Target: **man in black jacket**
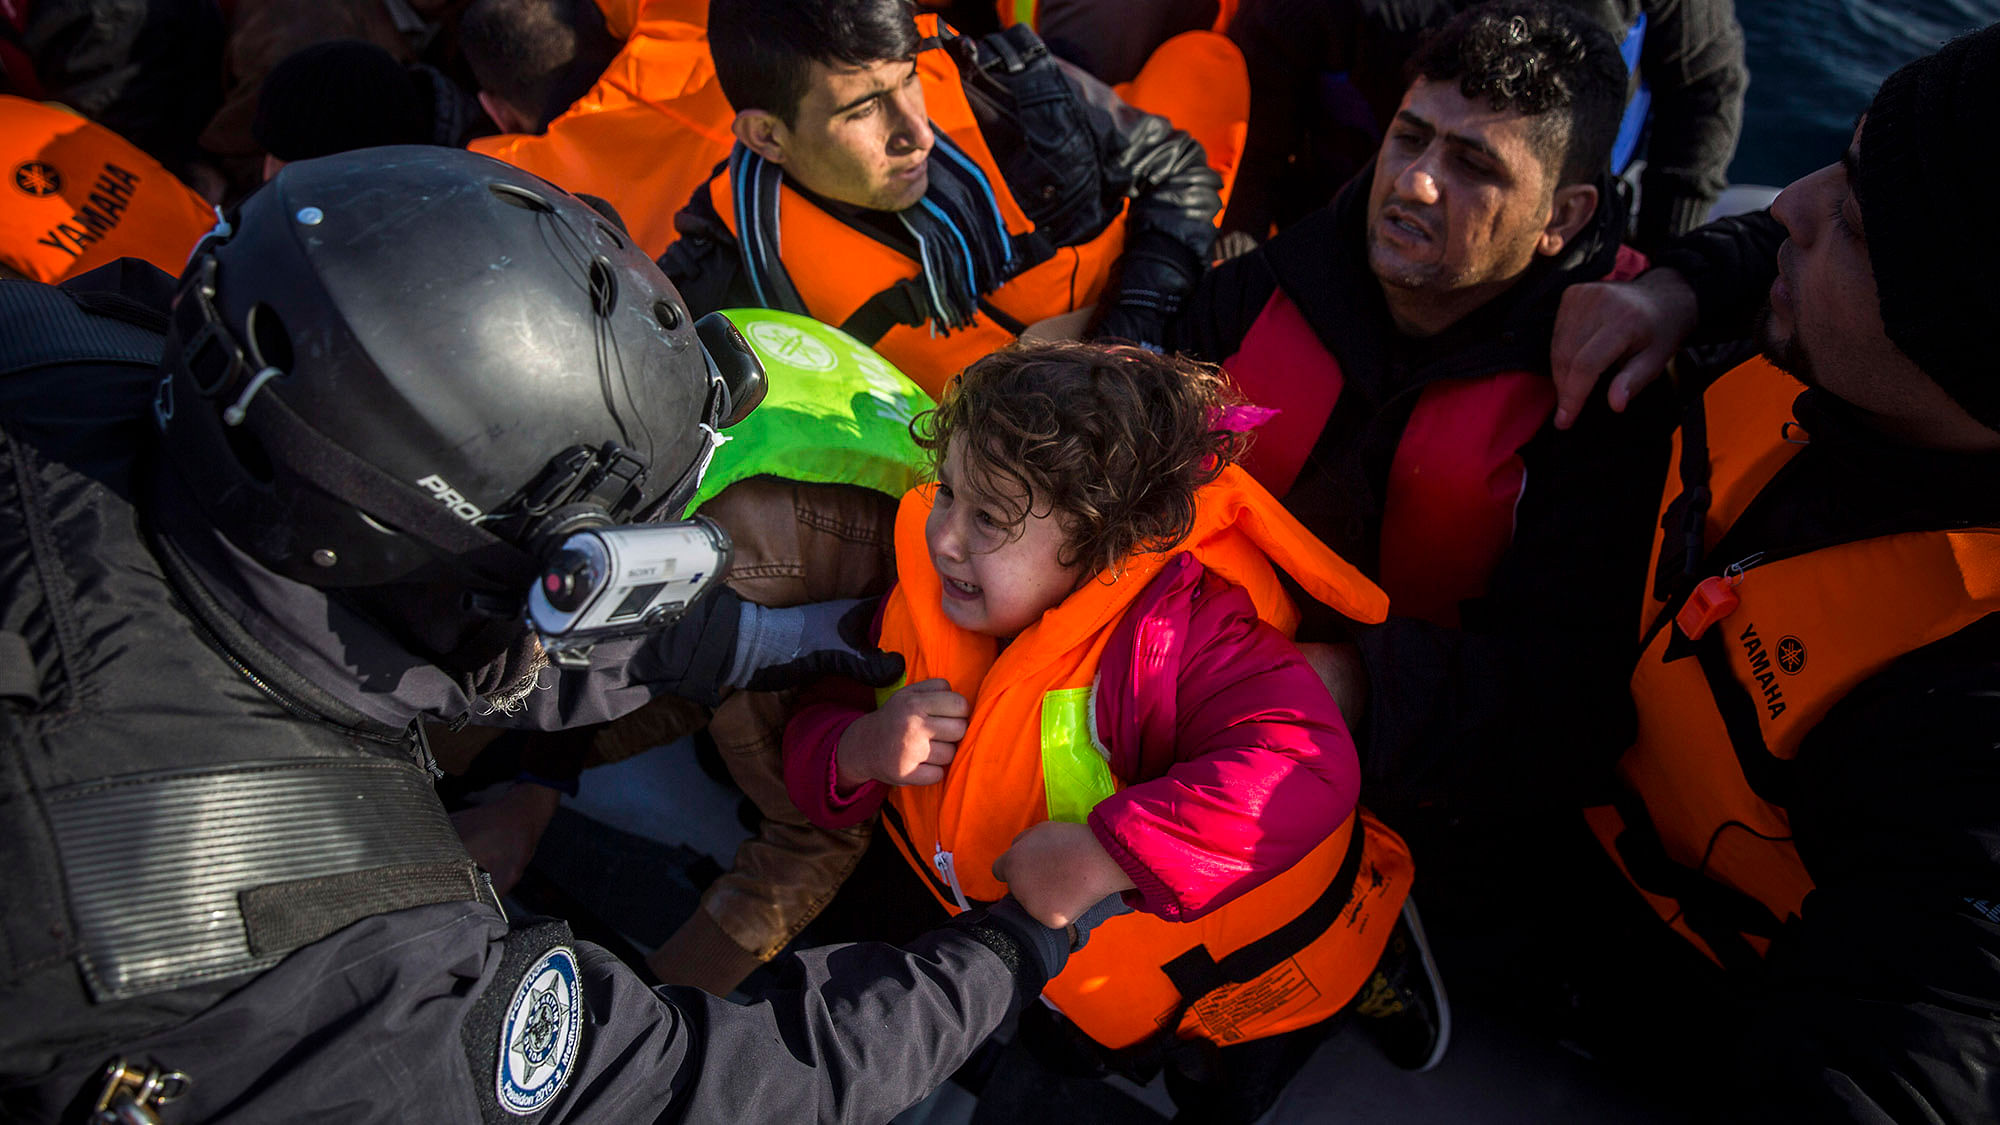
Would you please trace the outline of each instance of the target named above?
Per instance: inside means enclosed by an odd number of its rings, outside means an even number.
[[[1993,580],[2000,513],[2000,390],[1988,337],[1997,299],[1990,264],[2000,252],[2000,214],[1958,201],[1980,198],[1999,170],[1990,108],[2000,93],[2000,25],[1958,39],[1885,80],[1840,160],[1787,187],[1770,211],[1694,231],[1633,284],[1580,287],[1564,306],[1557,342],[1561,374],[1580,387],[1615,366],[1614,397],[1644,383],[1681,344],[1754,335],[1764,355],[1721,376],[1688,407],[1653,580],[1643,595],[1646,649],[1632,682],[1641,736],[1620,764],[1625,797],[1592,813],[1593,827],[1653,906],[1707,959],[1707,1005],[1692,1013],[1667,1004],[1622,1013],[1627,1027],[1689,1029],[1712,1040],[1705,1053],[1736,1061],[1730,1101],[1746,1120],[1989,1121],[2000,1099],[2000,789],[1993,732],[2000,727],[2000,601]],[[1619,955],[1631,976],[1654,976],[1678,949],[1642,952],[1627,942]]]
[[[1307,612],[1296,639],[1342,705],[1362,760],[1364,802],[1403,834],[1423,875],[1425,909],[1449,938],[1478,937],[1482,951],[1511,936],[1492,931],[1518,917],[1520,871],[1539,868],[1558,818],[1605,788],[1609,764],[1630,740],[1631,708],[1621,692],[1629,666],[1603,656],[1629,645],[1628,575],[1643,565],[1668,426],[1664,419],[1592,408],[1572,430],[1555,428],[1547,341],[1562,293],[1573,284],[1637,270],[1638,255],[1619,246],[1625,213],[1606,170],[1625,85],[1614,42],[1590,20],[1547,0],[1505,0],[1472,7],[1445,25],[1412,64],[1413,77],[1375,163],[1328,207],[1208,274],[1169,329],[1168,344],[1223,364],[1255,404],[1274,409],[1243,463],[1296,517],[1390,593],[1390,620],[1372,628]],[[1407,973],[1403,1000],[1442,1009],[1442,991]],[[1453,978],[1485,989],[1479,973]]]
[[[803,312],[850,330],[934,394],[953,373],[1036,321],[1098,302],[1102,333],[1157,345],[1163,323],[1202,272],[1214,240],[1220,181],[1196,142],[1162,118],[1133,109],[1095,79],[1055,60],[1025,26],[974,42],[939,26],[940,39],[921,39],[907,0],[728,0],[711,5],[708,28],[719,81],[735,109],[738,146],[725,173],[730,192],[699,191],[675,223],[682,236],[660,262],[697,311],[746,303]],[[805,276],[810,255],[854,263],[879,244],[898,254],[894,293],[879,295],[864,275],[819,286]],[[825,239],[797,240],[778,209],[831,214],[840,225]],[[935,124],[926,98],[966,105]]]
[[[1339,622],[1309,621],[1300,631],[1355,727],[1370,807],[1407,825],[1437,903],[1451,870],[1412,815],[1424,808],[1439,823],[1484,812],[1516,826],[1527,808],[1559,808],[1579,795],[1629,737],[1629,709],[1619,700],[1623,671],[1595,655],[1627,644],[1624,575],[1642,565],[1666,427],[1596,409],[1569,432],[1554,428],[1547,344],[1560,296],[1570,286],[1634,267],[1618,245],[1624,211],[1606,185],[1605,163],[1624,87],[1614,46],[1604,31],[1557,4],[1484,4],[1452,20],[1414,64],[1415,78],[1369,175],[1355,179],[1332,205],[1206,277],[1171,327],[1168,344],[1224,364],[1257,403],[1281,411],[1262,428],[1246,464],[1312,530],[1390,591],[1390,621],[1351,633]],[[1486,835],[1467,831],[1481,857],[1500,854]],[[1509,83],[1513,67],[1537,80]]]
[[[675,517],[698,483],[719,430],[748,410],[757,374],[730,333],[694,323],[656,267],[581,202],[503,164],[447,148],[384,148],[290,165],[199,248],[181,285],[129,259],[62,290],[1,282],[0,483],[0,804],[0,929],[0,1117],[47,1122],[103,1107],[122,1120],[215,1120],[886,1120],[940,1081],[1066,958],[1069,941],[1005,906],[899,949],[858,945],[802,957],[758,1006],[737,1007],[690,990],[651,990],[607,952],[573,940],[562,922],[508,919],[439,807],[419,717],[550,726],[611,718],[666,690],[697,698],[839,666],[877,680],[895,670],[842,644],[832,623],[800,610],[804,642],[764,646],[768,612],[709,595],[675,624],[601,634],[584,667],[550,665],[545,644],[567,627],[542,611],[525,627],[530,583],[551,603],[596,572],[576,570],[575,532]]]

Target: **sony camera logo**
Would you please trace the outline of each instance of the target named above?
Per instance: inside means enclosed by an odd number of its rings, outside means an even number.
[[[416,482],[422,487],[429,489],[437,500],[466,522],[475,522],[483,516],[482,510],[467,500],[454,488],[437,474],[431,474]]]

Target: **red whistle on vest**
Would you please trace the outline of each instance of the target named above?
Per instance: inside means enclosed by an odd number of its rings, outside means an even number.
[[[1675,616],[1676,625],[1687,639],[1697,640],[1711,627],[1729,616],[1741,602],[1733,588],[1734,583],[1724,576],[1712,576],[1700,582]]]

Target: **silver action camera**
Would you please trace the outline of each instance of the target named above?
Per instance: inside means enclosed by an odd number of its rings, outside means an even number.
[[[569,535],[549,557],[528,596],[528,617],[552,663],[566,667],[586,666],[590,649],[599,642],[650,632],[670,625],[721,580],[729,565],[732,549],[728,535],[710,519],[699,517],[683,522],[594,528]]]

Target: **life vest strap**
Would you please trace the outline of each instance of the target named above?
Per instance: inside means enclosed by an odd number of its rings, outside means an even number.
[[[862,343],[872,347],[893,328],[899,326],[920,327],[928,321],[928,311],[920,292],[921,278],[906,278],[876,293],[863,302],[839,327]]]
[[[1730,666],[1728,649],[1721,628],[1709,629],[1694,645],[1696,657],[1713,696],[1741,770],[1752,791],[1760,798],[1782,808],[1789,805],[1795,772],[1794,763],[1773,755],[1761,731],[1759,705],[1746,686],[1735,677]]]
[[[1365,829],[1362,817],[1353,816],[1349,843],[1340,867],[1322,894],[1293,920],[1217,961],[1206,946],[1198,944],[1168,962],[1161,968],[1183,998],[1173,1018],[1165,1022],[1163,1034],[1172,1039],[1186,1010],[1220,987],[1250,982],[1302,951],[1337,924],[1352,895],[1364,850]]]
[[[1745,935],[1774,938],[1783,924],[1769,908],[1753,897],[1671,859],[1647,809],[1636,793],[1620,792],[1614,803],[1622,827],[1611,843],[1633,883],[1646,892],[1672,900],[1680,907],[1678,920],[1702,940],[1726,970],[1750,970],[1761,964],[1761,957]],[[1732,822],[1717,829],[1717,834],[1731,827],[1752,832],[1747,826]]]
[[[981,296],[977,302],[978,309],[1005,331],[1017,337],[1026,329],[1026,323],[994,305],[987,296]]]
[[[157,367],[163,352],[167,325],[161,314],[107,294],[74,294],[45,284],[11,279],[0,280],[0,377],[48,365],[85,362]]]
[[[1699,580],[1705,553],[1704,535],[1712,498],[1704,396],[1697,392],[1686,405],[1682,423],[1679,468],[1682,490],[1663,515],[1662,528],[1666,532],[1655,574],[1654,598],[1668,602],[1680,602]],[[1669,563],[1678,553],[1678,566]]]

